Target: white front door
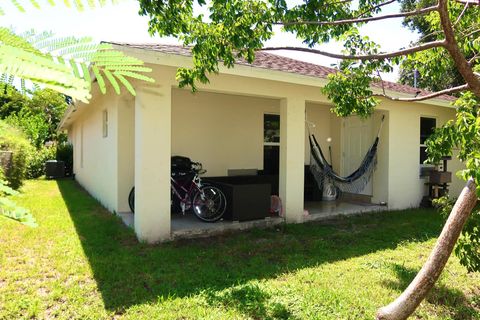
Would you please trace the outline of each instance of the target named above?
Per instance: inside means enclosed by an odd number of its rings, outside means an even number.
[[[342,176],[348,176],[358,168],[373,142],[372,125],[372,118],[364,119],[357,116],[351,116],[343,120],[343,135],[342,168],[341,172]],[[372,195],[372,181],[370,181],[360,193],[366,195]]]

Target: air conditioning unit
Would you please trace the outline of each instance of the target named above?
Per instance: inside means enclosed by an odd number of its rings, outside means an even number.
[[[45,164],[45,173],[47,178],[50,179],[54,179],[61,178],[65,177],[65,164],[63,161],[51,160],[47,160]]]

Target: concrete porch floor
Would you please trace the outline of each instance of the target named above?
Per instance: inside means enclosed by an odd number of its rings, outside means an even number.
[[[171,230],[172,240],[205,237],[254,228],[267,228],[281,224],[284,220],[280,217],[268,217],[264,219],[258,220],[240,222],[236,221],[228,221],[224,220],[213,223],[206,223],[199,220],[191,213],[187,213],[184,215],[177,213],[173,213],[171,219]],[[338,200],[334,201],[305,202],[305,209],[304,222],[311,221],[319,221],[329,219],[336,216],[357,214],[362,213],[388,210],[386,206],[382,206],[362,203],[350,202],[343,200]],[[134,215],[130,211],[118,214],[124,223],[130,228],[134,228]]]
[[[388,207],[379,205],[357,202],[342,200],[337,200],[333,201],[327,201],[305,202],[304,206],[306,211],[308,211],[308,215],[304,215],[304,221],[318,221],[328,219],[336,216],[358,214],[362,213],[383,211],[388,210]]]

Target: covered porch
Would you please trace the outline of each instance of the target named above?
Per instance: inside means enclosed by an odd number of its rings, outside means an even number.
[[[184,239],[204,237],[232,233],[255,228],[269,228],[281,225],[285,221],[282,217],[276,216],[270,216],[259,220],[243,221],[230,221],[222,220],[215,223],[205,223],[197,219],[192,213],[183,215],[179,213],[174,213],[171,217],[171,239]],[[324,221],[344,216],[373,212],[378,212],[386,210],[386,206],[366,203],[356,202],[341,199],[333,201],[323,201],[305,202],[305,207],[303,215],[303,222],[312,221]],[[131,228],[134,228],[134,214],[130,212],[118,213],[124,224]]]
[[[119,164],[118,186],[119,214],[125,222],[133,227],[139,239],[148,242],[157,242],[177,238],[194,237],[250,228],[274,226],[283,222],[292,223],[323,219],[338,215],[383,210],[386,206],[376,206],[371,203],[387,202],[387,176],[377,176],[376,172],[365,196],[369,201],[361,203],[340,198],[336,201],[305,201],[305,172],[310,160],[310,151],[308,146],[306,120],[317,124],[309,129],[316,134],[323,149],[328,151],[327,137],[331,140],[331,161],[335,169],[342,174],[350,169],[345,159],[343,121],[330,113],[328,105],[317,86],[294,85],[281,82],[255,78],[250,79],[229,75],[219,75],[213,78],[210,85],[201,87],[199,92],[193,94],[188,90],[178,89],[174,80],[174,68],[157,68],[158,85],[137,88],[137,95],[134,100],[120,102],[118,110],[118,131],[131,133],[119,136],[118,150]],[[207,172],[206,177],[228,176],[234,170],[257,170],[259,174],[267,174],[265,150],[278,147],[277,180],[277,192],[282,201],[283,218],[268,215],[263,219],[251,221],[222,221],[210,224],[199,221],[192,214],[184,216],[170,213],[170,159],[172,155],[183,155],[202,163]],[[277,115],[280,123],[278,140],[265,141],[265,115]],[[135,215],[128,212],[127,196],[130,189],[135,184]],[[372,142],[372,133],[376,128],[376,120],[384,113],[380,112],[374,116],[365,141]],[[385,147],[379,150],[380,163],[387,154]],[[380,172],[385,169],[382,163]]]

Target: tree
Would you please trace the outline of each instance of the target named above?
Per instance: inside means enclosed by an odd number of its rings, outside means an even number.
[[[33,91],[28,108],[33,116],[42,116],[43,122],[47,124],[48,128],[48,134],[46,138],[42,143],[49,141],[57,141],[57,128],[68,105],[65,96],[57,92],[50,89],[41,89]]]
[[[40,148],[48,141],[56,141],[58,136],[57,131],[57,127],[63,114],[67,107],[66,98],[64,95],[50,89],[37,89],[32,92],[26,93],[22,93],[10,84],[0,82],[0,86],[5,88],[2,95],[0,93],[0,118],[22,130],[31,142],[36,148]]]
[[[427,63],[416,59],[407,59],[400,64],[400,78],[398,82],[412,86],[417,85],[417,87],[433,91],[437,91],[446,88],[456,87],[465,82],[462,77],[451,60],[444,61],[438,64]],[[438,28],[432,30],[430,25],[425,16],[413,16],[411,17],[406,17],[403,22],[404,26],[408,27],[412,31],[417,32],[421,35],[417,43],[423,43],[435,40],[435,34],[442,31]],[[421,0],[417,1],[407,0],[401,0],[401,10],[404,12],[413,11],[419,6],[428,6],[435,5],[436,0]],[[473,58],[470,53],[467,59]]]
[[[23,34],[17,34],[10,29],[0,26],[0,72],[9,77],[16,77],[20,79],[22,88],[25,88],[25,81],[54,90],[81,101],[88,103],[93,75],[103,94],[106,90],[106,82],[110,83],[118,95],[122,84],[131,94],[135,95],[135,91],[130,82],[129,78],[150,82],[155,81],[144,74],[152,71],[145,66],[141,60],[127,56],[113,48],[110,44],[105,43],[95,44],[90,37],[78,38],[73,37],[55,38],[53,32],[46,32],[38,33],[32,30]],[[90,0],[86,1],[76,0],[72,2],[79,11],[85,8],[85,2],[89,7],[104,6],[109,0]],[[23,13],[27,3],[34,8],[40,9],[40,3],[36,0],[10,0],[12,4]],[[55,5],[56,0],[47,0],[50,5]],[[66,6],[71,6],[71,1],[62,1]],[[0,16],[6,14],[0,6]],[[113,4],[119,0],[110,0]]]
[[[206,6],[206,0],[139,0],[141,7],[140,13],[150,17],[149,31],[161,35],[178,37],[186,45],[192,45],[191,49],[194,63],[192,68],[178,68],[177,75],[180,86],[191,86],[194,91],[197,80],[206,84],[210,73],[218,73],[220,60],[226,67],[233,67],[237,58],[253,62],[257,50],[293,50],[313,53],[343,60],[338,66],[338,72],[329,76],[329,83],[322,89],[334,105],[333,110],[339,117],[354,114],[367,116],[372,113],[380,98],[401,101],[419,101],[447,94],[465,92],[456,104],[460,106],[456,121],[449,122],[429,144],[430,161],[438,161],[438,155],[450,154],[454,145],[463,150],[459,156],[466,166],[462,176],[469,181],[453,208],[440,237],[427,262],[412,283],[396,301],[378,311],[377,319],[404,319],[412,313],[439,277],[468,218],[480,193],[480,122],[479,106],[480,92],[480,39],[479,0],[437,0],[433,2],[411,0],[411,10],[392,14],[382,14],[383,9],[396,0],[362,0],[357,3],[350,0],[305,0],[302,4],[290,5],[284,0],[213,0],[208,3],[209,17],[194,13],[194,5]],[[380,71],[391,71],[394,64],[411,63],[423,73],[433,70],[432,75],[441,77],[440,71],[454,66],[463,80],[457,85],[440,89],[434,92],[410,98],[389,97],[386,93],[374,94],[370,88],[372,82],[381,80],[378,75]],[[366,23],[395,18],[417,19],[424,16],[422,28],[429,34],[428,39],[394,52],[382,52],[377,44],[360,35],[358,27]],[[264,47],[263,43],[272,37],[275,24],[283,26],[284,31],[294,33],[308,47]],[[344,53],[333,53],[313,48],[318,44],[333,40],[344,41]]]
[[[131,78],[152,83],[154,80],[144,74],[152,70],[144,66],[142,61],[125,55],[121,52],[114,50],[111,45],[103,43],[99,44],[93,43],[90,38],[84,38],[78,39],[73,37],[61,38],[55,38],[51,32],[36,33],[32,31],[19,35],[7,28],[0,27],[0,69],[1,79],[11,84],[15,78],[19,79],[22,91],[26,91],[26,81],[30,81],[35,88],[43,87],[54,90],[72,98],[85,102],[89,100],[93,74],[102,93],[106,92],[106,83],[109,83],[118,95],[121,83],[133,96],[136,92],[130,82]],[[6,197],[15,193],[0,176],[0,214],[10,217],[31,225],[36,225],[30,218],[28,210],[19,207]],[[107,4],[108,0],[73,0],[75,7],[80,11],[84,9],[86,3],[91,7]],[[9,2],[22,12],[25,12],[25,3],[39,9],[41,4],[36,0],[12,0]],[[17,112],[23,108],[15,101],[9,105],[6,100],[7,110],[0,110],[8,113]],[[48,109],[50,118],[59,116],[52,109]],[[0,16],[5,14],[2,3],[0,7]],[[64,5],[71,6],[71,1],[63,0]],[[56,0],[48,0],[49,4],[53,6]],[[0,139],[5,134],[0,131]],[[113,4],[118,0],[112,0]]]
[[[24,108],[27,104],[27,100],[24,94],[23,94],[17,89],[14,86],[4,82],[0,82],[0,118],[3,119],[7,117],[11,114],[17,113]]]

